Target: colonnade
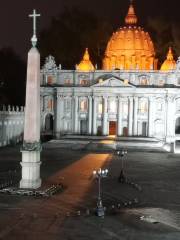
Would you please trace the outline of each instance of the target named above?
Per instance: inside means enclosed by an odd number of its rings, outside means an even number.
[[[101,97],[99,96],[86,96],[87,102],[88,107],[86,112],[87,130],[87,135],[97,135],[97,123],[99,120],[98,106],[99,102],[100,97],[102,101],[102,110],[101,121],[102,135],[106,136],[109,135],[109,120],[110,122],[108,109],[109,99],[112,97],[106,96]],[[117,136],[123,136],[123,120],[124,122],[123,102],[128,101],[128,110],[127,125],[128,133],[127,131],[128,136],[138,136],[138,109],[139,105],[138,100],[138,96],[128,96],[130,97],[117,96],[116,99],[117,112],[115,113],[116,131]],[[55,108],[56,112],[55,117],[55,124],[56,132],[60,132],[64,130],[62,124],[64,117],[64,100],[69,98],[71,103],[71,116],[72,120],[71,122],[72,134],[80,134],[80,120],[81,120],[79,107],[80,103],[79,99],[83,96],[76,96],[71,96],[67,97],[59,96],[56,103]],[[155,109],[154,101],[153,97],[149,97],[148,100],[149,101],[148,106],[147,119],[144,121],[147,121],[147,136],[153,136],[154,128],[155,113],[154,109]]]

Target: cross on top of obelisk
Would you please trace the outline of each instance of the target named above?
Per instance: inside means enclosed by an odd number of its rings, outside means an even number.
[[[30,14],[29,17],[33,18],[33,38],[32,36],[31,40],[33,47],[36,47],[37,42],[36,29],[36,18],[42,16],[39,14],[37,14],[35,8],[33,11],[33,14]]]

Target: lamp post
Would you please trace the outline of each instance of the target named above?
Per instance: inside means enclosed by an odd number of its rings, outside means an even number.
[[[124,158],[127,154],[127,150],[119,150],[118,152],[117,150],[117,155],[120,157],[121,161],[121,171],[119,176],[118,179],[119,182],[124,183],[126,179],[124,172]]]
[[[103,171],[100,167],[100,169],[96,171],[97,170],[93,171],[94,178],[95,176],[98,180],[98,195],[97,208],[96,210],[97,216],[102,217],[105,215],[104,208],[102,203],[101,190],[102,192],[101,185],[101,178],[103,178],[107,177],[108,171],[108,169],[104,169]]]

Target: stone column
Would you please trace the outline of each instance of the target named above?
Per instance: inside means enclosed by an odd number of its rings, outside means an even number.
[[[6,126],[6,133],[5,137],[6,141],[6,145],[8,145],[10,142],[10,138],[11,134],[10,136],[11,132],[11,122],[12,121],[8,120],[6,122],[5,120]]]
[[[74,96],[74,134],[78,134],[78,106],[79,100],[78,96]]]
[[[8,130],[7,121],[5,120],[3,120],[3,146],[7,145],[8,133],[7,128]]]
[[[133,120],[133,98],[131,97],[129,97],[128,102],[128,135],[131,136],[132,136],[132,132]]]
[[[96,97],[93,97],[93,135],[97,135],[97,111],[96,113],[97,109],[97,101]]]
[[[151,97],[149,98],[149,102],[148,117],[148,137],[153,137],[154,133],[154,101],[153,97]]]
[[[176,120],[175,117],[175,111],[176,113],[175,105],[175,101],[173,96],[167,96],[166,105],[167,103],[166,109],[167,113],[166,111],[166,142],[169,143],[173,143],[175,139],[175,126],[176,122],[174,121]]]
[[[133,130],[133,135],[136,136],[138,135],[138,97],[134,97],[134,115]]]
[[[88,96],[88,135],[91,135],[92,133],[92,97],[90,96]]]
[[[108,135],[107,127],[108,121],[106,120],[108,120],[107,105],[107,97],[103,97],[103,126],[102,133],[104,136]]]
[[[25,115],[24,134],[24,138],[22,150],[21,149],[22,155],[22,160],[21,164],[22,168],[22,178],[20,182],[20,188],[24,188],[35,189],[41,187],[40,170],[40,163],[41,165],[40,156],[41,149],[40,138],[40,55],[36,47],[32,47],[28,54],[27,76],[26,91],[26,100]]]
[[[64,106],[64,98],[63,96],[59,96],[57,93],[56,101],[55,114],[55,137],[58,139],[60,137],[62,129],[63,120]]]
[[[122,99],[120,96],[118,99],[118,114],[117,112],[118,119],[117,134],[118,136],[122,136],[123,132],[122,134],[123,129],[122,126],[123,112],[123,104]]]

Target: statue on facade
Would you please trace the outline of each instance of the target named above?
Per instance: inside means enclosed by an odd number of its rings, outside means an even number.
[[[50,55],[46,58],[45,63],[43,67],[43,70],[48,71],[56,71],[57,70],[57,66],[55,60],[56,59],[52,56]]]

